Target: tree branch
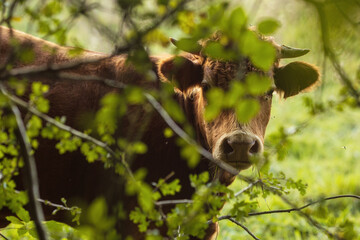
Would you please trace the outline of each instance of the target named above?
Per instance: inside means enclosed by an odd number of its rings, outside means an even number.
[[[240,195],[246,191],[250,189],[260,182],[261,181],[260,179],[256,181],[251,183],[246,187],[236,193],[235,196],[236,197]]]
[[[346,195],[338,195],[330,197],[320,199],[309,203],[301,207],[296,208],[298,207],[288,209],[276,210],[266,211],[249,213],[248,216],[248,217],[255,216],[265,215],[277,213],[290,213],[294,211],[300,211],[312,205],[320,203],[325,201],[330,200],[341,198],[355,198],[360,200],[360,196],[348,194]],[[218,218],[218,221],[228,219],[235,217],[230,215],[229,215],[225,215]]]
[[[20,112],[18,108],[15,104],[11,103],[11,109],[16,119],[17,124],[17,128],[15,132],[18,143],[19,142],[21,153],[23,157],[25,174],[24,175],[24,181],[27,186],[29,198],[30,209],[29,209],[31,217],[34,221],[37,233],[40,240],[44,240],[48,239],[47,235],[46,228],[42,223],[44,220],[44,215],[42,211],[41,206],[38,201],[36,201],[39,197],[39,188],[35,160],[31,152],[31,146],[29,142],[24,124],[22,120]]]
[[[2,234],[0,232],[0,237],[4,238],[6,240],[10,240]]]
[[[295,211],[303,217],[313,226],[317,228],[322,231],[329,236],[336,239],[340,239],[340,237],[335,233],[331,233],[328,229],[324,227],[318,222],[310,216],[307,214],[301,211],[301,210],[310,206],[324,201],[336,199],[341,198],[351,198],[360,199],[360,196],[356,195],[349,194],[343,195],[338,195],[330,197],[320,199],[309,203],[301,207],[296,207],[296,205],[292,203],[289,199],[284,196],[281,195],[281,192],[267,185],[264,182],[260,181],[259,182],[262,186],[276,195],[277,195],[286,203],[292,207],[291,209],[279,210],[267,211],[261,212],[249,213],[248,216],[255,216],[268,214],[279,213],[285,213],[285,212],[289,213],[293,211]],[[243,176],[240,176],[241,179],[250,183],[255,182],[255,181]],[[218,221],[231,218],[234,216],[226,215],[218,218]],[[213,222],[211,220],[207,222],[209,223]]]
[[[239,222],[237,221],[233,218],[229,218],[230,221],[243,228],[250,236],[256,240],[261,240],[255,236],[248,228]]]
[[[183,199],[180,199],[176,200],[167,200],[159,201],[155,202],[155,205],[160,206],[167,205],[184,204],[192,204],[193,202],[193,200]]]

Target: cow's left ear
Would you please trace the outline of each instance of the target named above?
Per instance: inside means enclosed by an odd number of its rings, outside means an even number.
[[[175,84],[181,91],[185,91],[189,88],[200,84],[202,80],[203,76],[203,70],[201,64],[195,62],[183,56],[178,56],[174,57],[171,57],[167,59],[163,60],[158,63],[158,74],[161,80],[165,81],[169,81]]]
[[[275,69],[274,75],[275,85],[278,90],[284,94],[284,98],[290,97],[298,94],[298,93],[310,90],[320,82],[320,75],[318,69],[314,66],[304,62],[292,62],[288,64],[279,68]]]

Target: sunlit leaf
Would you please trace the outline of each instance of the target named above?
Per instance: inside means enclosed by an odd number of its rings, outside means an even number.
[[[258,112],[260,108],[260,106],[257,100],[251,99],[244,99],[236,105],[236,114],[239,121],[244,123],[248,123]]]
[[[252,74],[247,75],[246,80],[246,85],[248,89],[250,94],[257,95],[263,94],[267,91],[268,91],[271,86],[272,82],[270,78],[262,76],[259,75],[255,73],[250,73]]]
[[[273,19],[268,19],[261,21],[258,25],[258,29],[260,33],[267,35],[272,34],[280,27],[280,23],[277,20]]]
[[[224,92],[221,90],[223,89],[215,88],[211,88],[206,94],[208,102],[208,105],[206,106],[204,116],[206,121],[211,121],[215,119],[219,114],[222,108],[223,101],[224,97]]]

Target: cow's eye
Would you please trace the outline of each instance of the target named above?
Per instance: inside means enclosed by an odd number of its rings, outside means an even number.
[[[273,95],[274,89],[271,89],[265,93],[264,96],[265,100],[271,100]]]
[[[202,82],[201,85],[202,90],[205,92],[206,92],[210,89],[210,85],[208,83],[204,82]]]

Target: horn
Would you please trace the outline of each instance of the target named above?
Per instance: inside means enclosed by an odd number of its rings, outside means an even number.
[[[169,39],[172,44],[176,47],[183,51],[188,52],[192,54],[199,55],[201,51],[202,47],[199,43],[196,42],[196,46],[194,46],[194,47],[190,49],[192,50],[186,49],[185,50],[181,43],[180,44],[178,43],[183,41],[181,40],[179,41],[175,39],[170,37]],[[186,40],[185,38],[184,40]]]
[[[172,44],[177,47],[177,42],[179,42],[175,39],[170,37],[169,39]]]
[[[280,58],[293,58],[302,56],[306,54],[311,50],[308,49],[304,49],[294,48],[283,45],[281,45]]]

